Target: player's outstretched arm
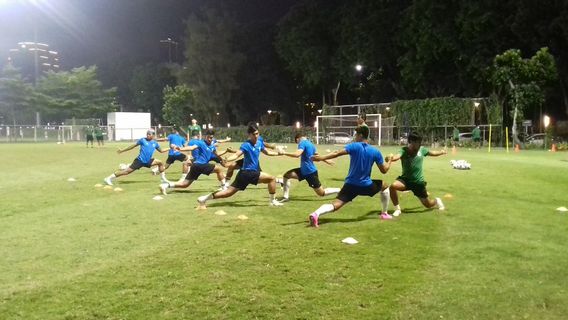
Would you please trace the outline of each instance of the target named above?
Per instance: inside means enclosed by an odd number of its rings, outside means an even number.
[[[381,164],[377,164],[378,167],[381,172],[381,173],[386,174],[390,168],[393,160],[392,160],[394,156],[391,153],[390,155],[386,157],[385,161]]]
[[[317,154],[311,157],[312,161],[323,161],[332,159],[336,158],[340,156],[346,155],[348,154],[346,150],[344,149],[340,149],[342,150],[337,150],[326,155],[321,155]]]
[[[240,150],[237,151],[232,155],[225,159],[227,160],[224,161],[228,162],[231,162],[236,160],[244,153]]]
[[[191,145],[193,146],[189,146],[181,147],[181,148],[176,146],[175,149],[179,151],[192,151],[198,148],[198,146],[196,145]]]
[[[264,141],[263,140],[264,147],[270,149],[276,149],[276,144],[272,143],[268,143]]]
[[[229,137],[224,138],[226,139],[217,140],[217,143],[223,143],[231,141],[231,138]]]
[[[292,153],[288,153],[283,151],[282,149],[278,149],[278,152],[279,154],[294,158],[298,158],[302,155],[304,151],[303,149],[299,149]]]
[[[443,155],[447,154],[447,151],[444,149],[437,151],[430,151],[428,152],[428,156],[434,156],[434,157]]]
[[[266,155],[271,156],[277,156],[282,155],[282,153],[273,151],[269,151],[269,150],[265,148],[261,151]]]
[[[384,160],[390,160],[391,162],[395,162],[399,160],[400,160],[401,156],[400,154],[396,154],[396,155],[391,154]]]
[[[118,149],[117,152],[119,154],[133,149],[137,147],[138,145],[139,144],[135,144],[131,145],[123,149]]]

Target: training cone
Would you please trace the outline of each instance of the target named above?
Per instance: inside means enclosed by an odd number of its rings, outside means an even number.
[[[453,146],[452,149],[452,155],[456,155],[457,154],[457,150],[456,146]]]
[[[516,152],[520,152],[520,149],[519,144],[515,144],[514,152],[515,151]]]
[[[551,148],[551,152],[556,152],[557,150],[556,144],[552,144]]]

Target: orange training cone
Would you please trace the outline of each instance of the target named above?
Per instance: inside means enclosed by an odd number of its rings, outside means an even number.
[[[552,144],[551,151],[552,152],[556,152],[557,150],[556,144]]]
[[[516,152],[520,152],[520,149],[519,144],[515,144],[514,152],[515,151]]]

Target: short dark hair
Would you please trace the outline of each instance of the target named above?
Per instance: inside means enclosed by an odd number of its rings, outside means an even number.
[[[247,132],[248,134],[252,134],[256,131],[258,131],[258,127],[255,122],[250,122],[248,125]]]
[[[408,137],[408,142],[411,143],[421,143],[422,141],[422,137],[419,133],[415,132],[411,132]]]
[[[365,122],[366,120],[366,113],[364,112],[360,112],[358,115],[358,117],[364,120]]]
[[[297,133],[296,134],[294,138],[294,142],[295,141],[299,139],[304,136],[306,135],[301,132],[299,132]]]
[[[358,126],[355,131],[356,131],[356,134],[361,134],[364,139],[368,139],[369,135],[369,128],[366,126],[365,126],[361,125],[363,126]]]

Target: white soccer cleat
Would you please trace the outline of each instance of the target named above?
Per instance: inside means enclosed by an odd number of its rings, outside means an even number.
[[[197,198],[198,206],[199,209],[205,209],[206,207],[207,195],[205,196],[201,196]]]
[[[160,192],[164,195],[167,195],[167,189],[169,186],[169,184],[167,183],[163,183],[159,185]]]
[[[437,206],[438,206],[438,209],[442,211],[445,210],[445,207],[441,199],[442,198],[435,198]]]
[[[400,209],[396,209],[393,213],[392,216],[397,217],[401,214],[401,210]]]
[[[270,206],[283,206],[284,204],[276,200],[272,200],[270,203]]]
[[[283,203],[290,201],[289,200],[289,198],[285,197],[283,198],[278,202]]]
[[[104,181],[107,185],[112,186],[113,184],[110,178],[108,177],[104,179]]]

